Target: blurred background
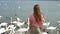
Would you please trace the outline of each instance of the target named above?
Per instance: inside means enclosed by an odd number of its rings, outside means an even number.
[[[46,21],[50,21],[51,24],[49,25],[53,26],[57,26],[58,25],[57,21],[60,20],[60,0],[0,0],[0,16],[4,16],[2,17],[4,18],[0,19],[0,23],[4,21],[7,21],[5,22],[9,23],[9,20],[5,17],[12,17],[12,18],[14,21],[16,17],[18,17],[24,21],[28,20],[27,19],[30,15],[31,14],[33,13],[33,7],[35,4],[39,4],[41,8],[43,14]]]

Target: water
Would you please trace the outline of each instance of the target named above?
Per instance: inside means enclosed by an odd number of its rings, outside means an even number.
[[[8,19],[5,17],[8,16],[13,18],[14,21],[16,17],[18,17],[22,19],[24,21],[26,21],[29,16],[29,15],[33,13],[33,7],[35,4],[39,4],[41,6],[42,12],[44,16],[44,19],[45,17],[46,21],[50,21],[51,22],[51,26],[57,26],[58,25],[57,21],[60,20],[60,1],[0,1],[0,15],[4,17],[0,20],[0,23],[4,21],[7,21],[5,22],[10,23]]]

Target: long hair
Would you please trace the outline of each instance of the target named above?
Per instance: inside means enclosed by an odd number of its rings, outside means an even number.
[[[41,15],[41,11],[39,5],[38,4],[34,5],[33,11],[34,9],[34,15],[36,22],[37,22],[41,21],[42,23]]]

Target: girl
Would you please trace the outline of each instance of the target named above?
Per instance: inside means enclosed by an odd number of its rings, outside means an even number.
[[[38,4],[34,5],[33,11],[34,10],[33,14],[30,15],[30,34],[42,34],[42,29],[43,25],[42,21],[43,23],[44,18],[41,12],[40,8]],[[35,33],[35,31],[36,31],[36,32]]]

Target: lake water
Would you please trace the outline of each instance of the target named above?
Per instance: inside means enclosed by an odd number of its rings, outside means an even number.
[[[53,26],[57,26],[58,25],[57,21],[60,20],[60,1],[0,1],[0,15],[4,17],[0,20],[0,23],[4,21],[7,21],[5,22],[10,23],[8,19],[7,20],[6,16],[14,18],[13,19],[14,21],[16,17],[19,17],[20,18],[24,21],[26,21],[29,16],[29,15],[33,13],[33,7],[35,4],[39,4],[41,8],[43,14],[46,21],[50,21],[51,25]]]

